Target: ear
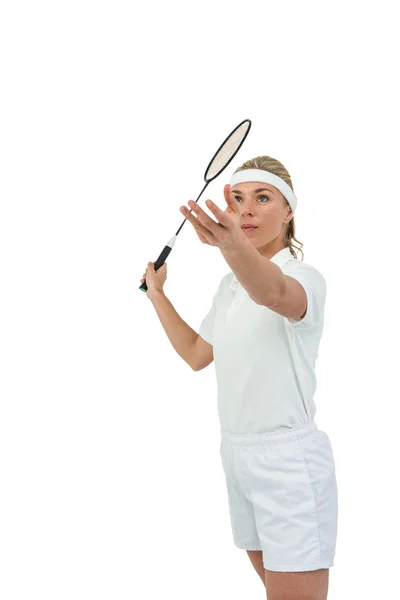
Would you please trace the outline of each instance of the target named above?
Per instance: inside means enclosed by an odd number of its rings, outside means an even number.
[[[292,209],[287,201],[284,198],[285,206],[286,210],[287,208],[287,213],[285,219],[286,224],[287,224],[292,220],[293,216]]]

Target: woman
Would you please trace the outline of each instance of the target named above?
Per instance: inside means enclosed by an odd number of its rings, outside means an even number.
[[[224,191],[227,207],[224,212],[208,200],[213,219],[193,201],[188,201],[194,215],[184,206],[180,210],[191,223],[201,242],[218,247],[231,269],[221,280],[209,312],[203,320],[198,334],[181,319],[162,291],[166,276],[166,264],[156,272],[150,262],[144,276],[148,287],[148,294],[175,349],[194,370],[202,369],[214,360],[218,387],[218,409],[221,426],[221,456],[226,480],[233,537],[236,546],[246,550],[267,591],[269,600],[327,600],[329,569],[333,564],[336,544],[338,501],[334,459],[328,435],[317,428],[314,418],[316,410],[313,398],[316,387],[315,366],[323,327],[326,286],[323,276],[316,268],[297,259],[294,249],[295,232],[294,217],[297,203],[289,173],[279,161],[264,155],[246,162],[236,171]]]

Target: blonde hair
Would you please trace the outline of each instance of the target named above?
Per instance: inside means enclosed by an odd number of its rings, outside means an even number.
[[[243,163],[241,167],[237,168],[235,172],[241,171],[247,169],[261,169],[272,173],[283,179],[291,188],[294,193],[293,186],[290,175],[282,163],[272,157],[266,156],[259,156]],[[291,254],[297,259],[295,248],[301,252],[303,261],[304,255],[302,248],[303,244],[295,238],[295,228],[294,215],[291,220],[287,224],[283,239],[284,247],[289,247]],[[293,241],[298,242],[300,248],[294,245]],[[285,197],[284,199],[285,203],[290,206]]]

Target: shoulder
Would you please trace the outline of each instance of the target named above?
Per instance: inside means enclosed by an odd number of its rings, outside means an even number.
[[[214,299],[223,295],[224,295],[224,291],[228,288],[232,280],[233,274],[232,272],[228,272],[221,278],[216,289],[214,293]]]
[[[299,280],[303,280],[311,285],[322,293],[326,293],[327,284],[324,276],[320,270],[314,266],[306,262],[294,258],[286,263],[282,269],[284,273]]]

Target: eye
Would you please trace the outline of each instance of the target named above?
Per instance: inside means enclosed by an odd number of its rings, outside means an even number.
[[[269,201],[269,197],[265,195],[262,195],[257,198],[259,199],[263,198],[266,199],[266,201]],[[241,196],[234,196],[235,200],[239,199],[240,200],[241,200]],[[265,202],[260,202],[263,203],[267,203]]]

